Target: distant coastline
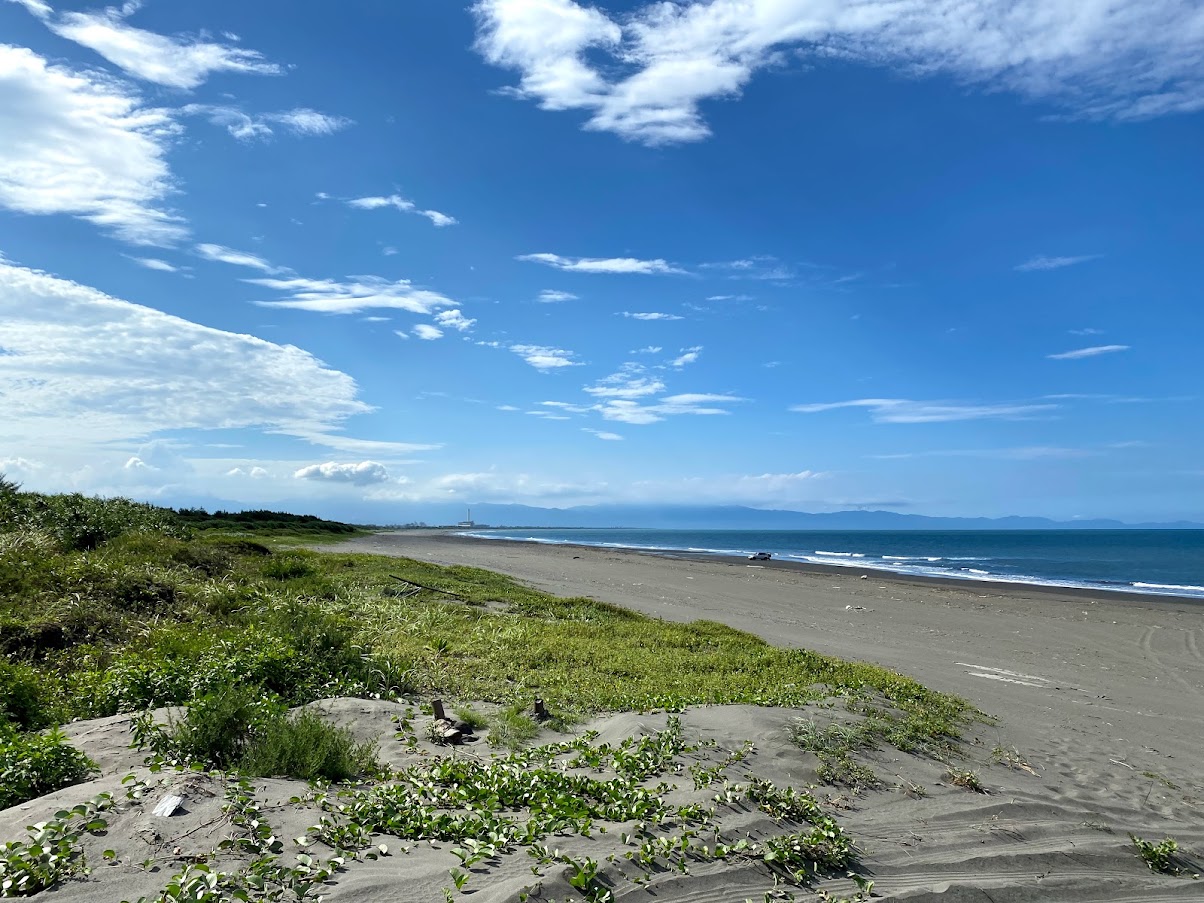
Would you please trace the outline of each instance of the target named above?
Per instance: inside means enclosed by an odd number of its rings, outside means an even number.
[[[601,529],[479,528],[452,532],[455,537],[485,542],[511,542],[619,550],[661,557],[707,561],[741,559],[755,551],[770,551],[774,558],[757,566],[846,575],[855,570],[877,579],[928,585],[979,586],[997,591],[1006,587],[1078,597],[1147,599],[1174,598],[1204,603],[1204,534],[1187,531],[1180,533],[1144,533],[1138,530],[1081,533],[1077,531],[960,531],[694,531]]]

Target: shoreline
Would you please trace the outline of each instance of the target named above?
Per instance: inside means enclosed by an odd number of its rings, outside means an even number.
[[[757,567],[822,575],[860,578],[861,571],[871,578],[908,585],[953,588],[1008,594],[1065,597],[1074,600],[1140,602],[1169,604],[1178,603],[1191,608],[1204,609],[1204,598],[1173,593],[1143,592],[1131,589],[1074,586],[1026,581],[912,574],[867,566],[833,565],[776,559],[751,565],[741,556],[699,553],[688,550],[653,549],[556,541],[520,540],[506,537],[490,538],[460,532],[455,528],[405,531],[409,535],[439,535],[451,540],[475,543],[515,545],[525,547],[580,549],[599,551],[610,551],[661,559],[728,564],[744,563],[746,567]],[[398,535],[403,531],[380,531],[377,535]]]

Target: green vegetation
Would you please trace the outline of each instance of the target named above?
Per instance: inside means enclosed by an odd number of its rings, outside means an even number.
[[[254,777],[290,777],[313,781],[343,782],[380,773],[375,743],[358,744],[349,731],[331,726],[307,709],[290,716],[281,705],[240,686],[235,686],[193,700],[179,720],[170,719],[166,725],[154,724],[149,713],[142,713],[134,719],[135,744],[168,763],[232,770]]]
[[[262,510],[235,512],[218,511],[210,513],[202,509],[179,509],[175,513],[179,522],[188,528],[200,531],[217,531],[225,533],[250,533],[263,536],[283,535],[292,538],[309,537],[315,539],[343,538],[367,533],[363,527],[325,520],[312,515],[300,515]]]
[[[1143,839],[1130,833],[1131,839],[1137,850],[1138,855],[1148,866],[1153,871],[1171,875],[1180,875],[1183,871],[1177,860],[1178,845],[1175,839],[1168,837],[1159,842],[1155,842]]]
[[[247,829],[237,849],[255,854],[254,872],[222,873],[212,861],[188,863],[170,882],[163,900],[219,889],[232,898],[270,886],[301,898],[367,849],[372,832],[457,843],[467,859],[522,844],[537,852],[542,838],[558,831],[588,835],[596,822],[636,822],[629,862],[638,870],[686,868],[693,859],[754,857],[783,880],[797,882],[853,863],[851,841],[808,795],[755,783],[747,789],[723,781],[715,805],[755,804],[789,829],[775,838],[724,840],[710,822],[715,808],[669,805],[669,785],[648,786],[658,774],[683,774],[681,727],[614,746],[594,746],[589,737],[527,751],[540,726],[526,714],[534,697],[547,701],[555,728],[590,714],[618,710],[680,710],[690,705],[726,703],[796,706],[824,700],[862,719],[860,729],[800,728],[795,739],[807,749],[842,743],[845,752],[831,759],[838,780],[871,783],[846,753],[879,744],[934,754],[953,748],[972,711],[961,699],[934,692],[888,669],[770,645],[755,637],[713,622],[671,624],[589,599],[553,597],[491,572],[368,555],[324,554],[280,546],[282,538],[345,534],[344,525],[287,516],[178,513],[125,501],[26,493],[0,479],[0,681],[4,743],[21,751],[4,761],[31,763],[23,785],[5,771],[1,787],[13,800],[86,778],[91,764],[45,728],[73,719],[183,704],[185,712],[156,725],[147,713],[135,717],[135,739],[155,756],[189,767],[340,782],[378,773],[374,750],[305,710],[291,716],[288,709],[335,695],[400,698],[437,694],[454,702],[482,702],[487,716],[461,705],[457,712],[476,727],[484,716],[490,742],[515,751],[486,761],[437,756],[382,782],[319,794],[324,815],[313,833],[336,854],[287,867],[243,783],[229,785],[228,815]],[[550,855],[571,868],[573,886],[587,899],[605,899],[594,861]],[[689,766],[697,790],[715,784],[740,752],[714,764]],[[410,750],[418,744],[409,713],[398,723]],[[13,863],[34,848],[8,847]],[[61,837],[77,836],[64,821]]]
[[[945,772],[944,779],[952,785],[969,791],[986,794],[988,792],[977,774],[971,770],[960,770],[951,768]]]
[[[89,779],[95,771],[95,766],[87,757],[69,745],[57,730],[44,733],[19,733],[9,725],[0,721],[0,810],[13,806]]]

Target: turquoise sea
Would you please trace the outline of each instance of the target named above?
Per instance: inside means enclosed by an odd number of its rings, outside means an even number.
[[[1113,590],[1204,599],[1204,530],[1044,530],[1022,531],[802,531],[602,529],[532,529],[467,531],[465,535],[487,538],[633,549],[659,553],[742,557],[757,551],[768,551],[778,560],[877,570],[914,575]]]

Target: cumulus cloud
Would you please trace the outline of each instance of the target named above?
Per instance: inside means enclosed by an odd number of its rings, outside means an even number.
[[[528,364],[541,371],[546,371],[581,365],[573,359],[573,352],[546,346],[517,344],[510,346],[510,350],[521,357]]]
[[[436,340],[442,338],[444,334],[440,329],[432,325],[426,324],[418,324],[412,328],[414,333],[418,338],[425,340]]]
[[[585,127],[653,145],[704,139],[710,132],[699,107],[703,101],[738,97],[757,72],[797,59],[833,57],[869,65],[887,66],[917,77],[943,74],[987,90],[1005,90],[1061,105],[1075,115],[1128,120],[1204,109],[1204,35],[1197,5],[1176,0],[1120,0],[1116,2],[1050,4],[1039,0],[866,0],[846,4],[819,0],[717,0],[647,4],[615,15],[569,0],[478,0],[473,9],[478,22],[477,49],[489,63],[519,72],[519,83],[510,92],[552,111],[579,110],[588,116]]]
[[[1100,355],[1120,352],[1129,350],[1131,346],[1125,345],[1114,344],[1110,345],[1095,346],[1077,349],[1059,353],[1049,354],[1047,358],[1055,360],[1071,360],[1092,357]]]
[[[390,481],[390,476],[387,469],[383,464],[371,460],[357,463],[346,463],[328,462],[310,465],[298,469],[294,474],[294,478],[319,482],[342,483],[357,485],[367,485]]]
[[[582,428],[584,432],[590,433],[600,440],[611,441],[624,441],[624,437],[616,433],[588,428]]]
[[[569,292],[554,290],[542,290],[537,298],[538,301],[544,303],[555,303],[573,300],[577,300],[578,296]]]
[[[433,446],[357,440],[338,433],[348,419],[372,409],[359,398],[355,381],[299,348],[207,327],[146,307],[107,296],[94,289],[36,271],[0,262],[0,329],[5,353],[0,354],[0,397],[4,398],[4,434],[10,448],[98,448],[117,441],[140,440],[168,430],[252,428],[292,436],[332,447],[387,447],[398,452]]]
[[[265,59],[259,52],[201,38],[170,37],[128,25],[125,20],[140,8],[141,2],[126,2],[123,6],[88,12],[67,12],[56,16],[50,6],[40,0],[18,0],[58,35],[90,49],[136,78],[173,88],[192,89],[204,83],[212,74],[222,72],[274,75],[284,72],[280,66]]]
[[[448,310],[442,311],[435,316],[435,320],[441,326],[463,332],[469,330],[478,321],[465,317],[459,309]]]
[[[683,317],[666,313],[658,312],[636,312],[622,311],[621,315],[628,318],[644,321],[673,321],[685,319]]]
[[[686,272],[669,264],[663,259],[611,258],[573,258],[545,252],[521,255],[516,258],[521,261],[540,263],[566,272],[619,274],[681,274]]]
[[[68,214],[93,222],[122,240],[139,245],[171,246],[188,234],[183,220],[163,205],[176,186],[165,158],[168,145],[180,130],[166,110],[144,107],[141,98],[126,86],[93,73],[82,73],[52,65],[29,49],[0,45],[0,134],[7,136],[0,143],[0,206],[33,215]]]
[[[1018,265],[1014,269],[1024,272],[1033,271],[1044,271],[1058,269],[1098,259],[1100,255],[1084,255],[1080,256],[1068,256],[1056,257],[1038,256]]]
[[[212,124],[226,129],[234,138],[245,141],[271,138],[275,133],[274,126],[281,127],[295,136],[319,136],[332,134],[353,124],[352,120],[319,112],[306,108],[263,114],[249,114],[237,107],[228,105],[188,104],[181,108],[181,114],[205,116]]]
[[[1059,408],[1057,404],[975,404],[868,398],[838,402],[805,404],[791,406],[790,411],[802,413],[817,413],[846,408],[863,408],[869,410],[874,421],[881,423],[927,423],[993,419],[1016,420],[1047,416]]]
[[[396,194],[386,196],[372,196],[349,199],[343,202],[348,206],[362,210],[373,210],[390,208],[407,213],[413,213],[426,217],[437,227],[443,227],[459,223],[454,217],[432,209],[421,209],[413,202]],[[320,199],[328,195],[319,194]]]

